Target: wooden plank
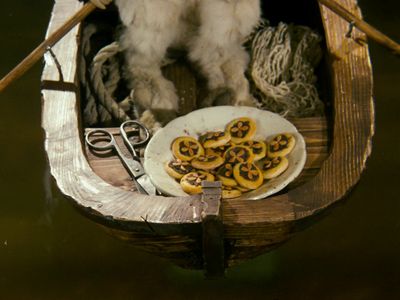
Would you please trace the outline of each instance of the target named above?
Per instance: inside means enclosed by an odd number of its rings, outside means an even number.
[[[325,116],[316,116],[318,117],[297,118],[289,118],[288,120],[293,123],[300,132],[304,133],[310,131],[326,131],[330,128],[329,127],[327,120]]]
[[[61,66],[62,76],[65,83],[76,83],[78,52],[78,46],[76,41],[79,34],[80,26],[76,26],[55,45],[52,48],[53,53]],[[70,16],[78,11],[82,8],[82,3],[74,0],[56,0],[52,14],[50,23],[46,34],[46,38],[56,31]],[[60,76],[57,64],[50,53],[44,54],[45,66],[42,75],[42,82],[59,82]],[[76,85],[76,90],[78,90]]]
[[[331,64],[333,95],[333,104],[334,108],[332,137],[333,143],[329,158],[324,162],[320,171],[316,177],[298,189],[293,190],[289,196],[296,205],[294,206],[296,215],[299,219],[312,215],[340,199],[344,197],[357,182],[366,166],[366,161],[371,151],[372,138],[374,131],[374,107],[372,95],[372,72],[367,45],[356,43],[357,39],[365,39],[365,35],[356,29],[353,31],[352,38],[345,38],[348,31],[349,24],[326,7],[320,6]],[[361,13],[356,1],[352,0],[342,0],[338,2],[354,14],[361,18]]]
[[[197,104],[197,83],[193,73],[188,66],[188,64],[181,60],[179,60],[171,65],[169,65],[163,69],[163,75],[174,83],[179,99],[179,115],[184,115],[192,111],[196,108]]]
[[[203,191],[202,198],[202,202],[203,208],[201,213],[202,223],[202,240],[203,262],[206,277],[211,279],[214,278],[218,278],[224,276],[225,271],[224,244],[224,240],[223,233],[224,231],[222,215],[222,187],[221,182],[210,182],[206,181],[201,183]]]

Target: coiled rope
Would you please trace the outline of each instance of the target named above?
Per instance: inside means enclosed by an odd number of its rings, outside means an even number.
[[[101,49],[95,57],[94,57],[90,73],[93,86],[96,91],[100,103],[108,113],[121,122],[131,119],[111,95],[116,89],[120,78],[119,68],[115,58],[113,58],[120,50],[119,44],[116,42],[113,43]],[[104,64],[108,59],[110,63],[108,68],[104,68]],[[104,84],[103,79],[106,72],[108,79]]]
[[[85,27],[82,50],[83,57],[81,67],[81,80],[82,84],[85,88],[87,101],[84,110],[84,123],[90,126],[96,124],[106,124],[114,120],[121,122],[131,119],[131,116],[127,113],[132,111],[133,101],[130,95],[120,102],[117,102],[113,95],[117,89],[121,79],[120,64],[117,56],[121,51],[118,43],[114,42],[100,49],[91,62],[89,70],[89,78],[87,81],[86,67],[87,65],[86,60],[91,50],[90,39],[97,30],[94,25]]]

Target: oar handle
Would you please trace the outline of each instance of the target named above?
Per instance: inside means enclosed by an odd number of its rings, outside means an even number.
[[[49,37],[45,40],[37,47],[22,61],[0,81],[0,93],[9,85],[14,81],[21,77],[27,71],[38,61],[39,61],[48,49],[48,48],[53,46],[73,28],[84,19],[92,12],[96,9],[96,6],[90,2],[88,2],[59,28],[55,31],[49,35]]]
[[[335,13],[350,23],[351,23],[361,31],[365,33],[367,37],[384,46],[390,50],[396,55],[400,55],[400,45],[390,38],[366,22],[356,16],[350,12],[345,8],[333,0],[318,0],[321,4],[327,7]]]

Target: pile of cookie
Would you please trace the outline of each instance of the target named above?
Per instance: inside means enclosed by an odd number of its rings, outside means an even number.
[[[258,140],[253,140],[256,132],[256,123],[252,118],[242,117],[233,120],[227,124],[224,131],[211,131],[200,135],[197,139],[190,136],[177,137],[172,143],[171,148],[174,158],[165,164],[165,169],[167,173],[178,181],[185,192],[191,194],[202,193],[201,182],[205,180],[210,181],[218,180],[222,182],[222,197],[226,199],[239,197],[242,193],[256,189],[262,185],[264,181],[274,178],[282,174],[289,167],[289,162],[286,156],[293,150],[296,141],[292,134],[284,133],[273,136],[268,141]]]

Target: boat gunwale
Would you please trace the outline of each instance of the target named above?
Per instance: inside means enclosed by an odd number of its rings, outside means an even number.
[[[285,194],[276,195],[260,200],[224,200],[223,211],[224,224],[228,233],[235,237],[234,228],[256,228],[263,236],[262,230],[273,224],[286,224],[312,216],[344,197],[358,181],[366,165],[366,160],[371,151],[371,141],[374,129],[374,113],[372,93],[372,72],[367,45],[354,46],[354,40],[344,38],[348,24],[324,7],[320,7],[331,64],[334,112],[333,119],[333,142],[329,156],[323,163],[320,171],[314,178]],[[43,101],[42,126],[45,133],[45,146],[52,174],[63,194],[72,200],[76,206],[99,222],[117,226],[126,230],[136,229],[151,232],[149,224],[156,226],[158,234],[184,234],[198,230],[198,225],[201,221],[200,215],[202,208],[200,196],[177,197],[146,196],[117,188],[105,182],[90,168],[83,150],[81,126],[79,120],[79,85],[77,81],[78,45],[79,28],[76,28],[52,49],[58,57],[73,48],[75,52],[73,60],[63,67],[65,80],[76,86],[76,91],[50,90],[45,83],[57,81],[58,72],[52,63],[46,62],[42,79],[43,85],[42,89]],[[57,0],[55,5],[49,31],[54,30],[58,23],[82,6],[74,0]],[[362,16],[355,0],[340,0],[339,2],[357,15]],[[355,145],[356,140],[347,140],[350,134],[353,139],[356,132],[362,145]],[[68,152],[69,157],[63,157],[56,151]],[[347,133],[349,122],[354,132]],[[353,146],[356,146],[357,154],[352,156]],[[352,95],[351,101],[346,100],[346,95]],[[349,53],[343,50],[353,47]],[[346,159],[351,161],[348,165]],[[356,117],[350,117],[354,113]]]

